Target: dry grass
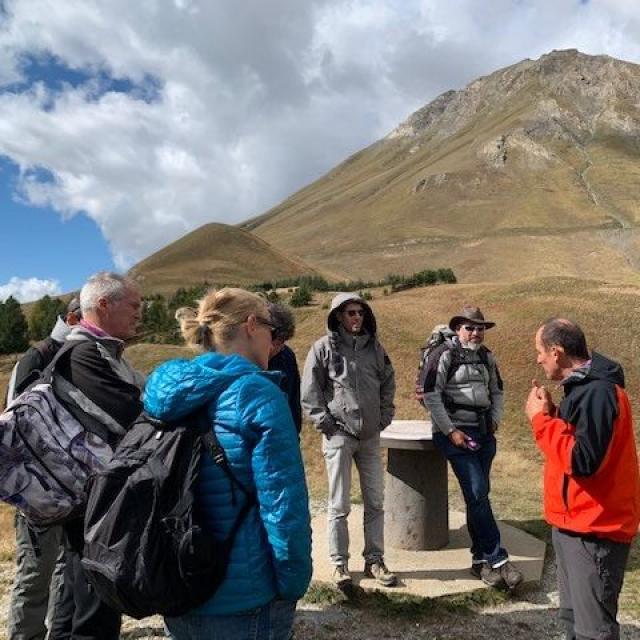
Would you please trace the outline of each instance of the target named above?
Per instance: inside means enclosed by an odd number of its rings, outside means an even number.
[[[397,381],[397,417],[402,419],[421,418],[424,411],[413,401],[412,392],[419,347],[434,324],[448,321],[467,302],[479,303],[486,316],[498,325],[487,334],[487,343],[496,355],[506,384],[506,413],[499,434],[499,451],[494,467],[492,498],[497,515],[539,535],[545,535],[546,528],[541,519],[542,490],[541,483],[541,458],[533,442],[522,409],[530,380],[541,375],[535,364],[533,336],[539,323],[550,315],[565,315],[576,319],[585,329],[592,347],[620,361],[624,366],[635,415],[640,415],[638,388],[640,381],[640,338],[636,335],[639,287],[612,285],[600,282],[562,278],[540,280],[513,284],[451,285],[412,290],[387,296],[375,290],[372,304],[379,322],[380,336],[395,366]],[[301,367],[312,342],[324,333],[327,310],[320,307],[331,296],[318,295],[315,306],[296,310],[298,329],[292,343]],[[319,436],[309,425],[304,425],[302,443],[310,494],[317,499],[326,495],[326,480]],[[136,345],[128,349],[128,358],[145,372],[167,358],[192,356],[189,350],[171,345]],[[621,602],[624,610],[640,618],[640,547],[635,543]],[[13,538],[11,509],[0,507],[0,558],[10,554]],[[451,480],[451,504],[460,508],[461,502],[456,483]],[[6,376],[7,367],[0,358],[0,376]],[[357,500],[358,486],[355,482],[354,491]]]
[[[256,236],[239,228],[222,224],[208,224],[190,233],[138,263],[129,273],[140,282],[145,293],[159,293],[170,296],[180,287],[198,285],[206,281],[212,284],[236,284],[243,285],[313,273],[314,269],[300,260],[286,255]]]

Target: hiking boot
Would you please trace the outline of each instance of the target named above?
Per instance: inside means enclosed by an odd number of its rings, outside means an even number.
[[[481,579],[481,574],[482,568],[487,564],[483,562],[479,562],[477,563],[472,563],[470,570],[471,575],[475,577],[476,578]]]
[[[333,582],[340,589],[348,587],[352,585],[352,578],[350,574],[346,565],[336,565],[333,572],[332,577]]]
[[[370,563],[365,563],[364,573],[365,577],[374,578],[380,585],[387,587],[395,586],[397,583],[397,576],[389,571],[383,561],[377,561]]]
[[[500,568],[493,568],[487,563],[483,563],[480,567],[480,579],[486,584],[491,587],[496,588],[502,586],[504,583],[503,577],[501,573]]]
[[[511,590],[515,589],[523,580],[523,574],[510,562],[508,561],[502,565],[498,569],[505,584]]]

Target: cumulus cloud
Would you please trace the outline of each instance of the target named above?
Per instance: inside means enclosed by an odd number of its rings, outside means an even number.
[[[54,296],[62,293],[59,282],[54,280],[39,279],[34,277],[25,279],[14,277],[5,284],[0,285],[0,301],[5,301],[8,297],[12,296],[21,303],[28,302],[40,299],[45,295]]]
[[[355,151],[384,135],[412,112],[446,89],[461,87],[479,75],[556,48],[576,47],[588,53],[605,53],[631,60],[640,60],[640,20],[632,0],[602,0],[598,3],[573,0],[496,0],[490,4],[467,0],[280,0],[147,2],[71,0],[5,0],[0,32],[0,154],[9,158],[21,169],[16,196],[31,204],[51,207],[63,216],[88,215],[99,225],[121,269],[203,223],[213,221],[236,223],[263,212]],[[55,84],[47,77],[34,80],[33,60],[70,73]]]

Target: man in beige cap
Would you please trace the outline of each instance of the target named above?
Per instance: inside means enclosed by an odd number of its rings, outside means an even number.
[[[501,420],[503,411],[503,386],[495,358],[483,344],[486,331],[496,325],[486,320],[478,307],[465,306],[460,314],[450,320],[449,327],[456,336],[444,342],[428,355],[424,380],[424,403],[431,412],[434,444],[449,461],[458,480],[466,503],[468,529],[472,544],[471,548],[472,560],[471,573],[490,586],[514,589],[524,577],[509,561],[508,553],[501,545],[500,534],[493,513],[489,497],[491,465],[496,453],[495,433]]]

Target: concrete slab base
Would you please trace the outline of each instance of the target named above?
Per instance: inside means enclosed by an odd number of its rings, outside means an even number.
[[[355,504],[349,517],[349,525],[351,558],[349,568],[355,583],[365,589],[378,589],[382,591],[403,593],[426,597],[435,597],[463,593],[486,587],[481,581],[471,576],[469,572],[470,565],[469,540],[466,528],[464,513],[450,511],[450,541],[448,546],[438,551],[406,551],[393,548],[393,540],[386,539],[385,561],[390,570],[398,575],[399,585],[392,588],[382,587],[373,580],[362,577],[364,562],[360,554],[363,548],[362,507]],[[543,570],[545,543],[519,529],[499,522],[503,545],[509,552],[511,559],[524,574],[524,584],[540,582]],[[326,513],[321,513],[312,520],[313,543],[314,581],[330,582],[333,569],[328,557]]]

